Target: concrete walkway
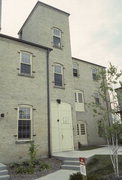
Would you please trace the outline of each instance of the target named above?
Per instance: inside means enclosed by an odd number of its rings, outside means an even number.
[[[80,151],[70,151],[62,152],[54,153],[53,156],[58,157],[58,156],[61,157],[70,157],[77,158],[81,157],[90,158],[92,156],[97,155],[101,155],[99,154],[104,155],[111,154],[111,153],[108,148],[109,147],[103,147],[99,148],[90,150]],[[120,146],[118,152],[118,154],[122,155],[122,146]]]
[[[110,154],[110,150],[109,152],[108,147],[103,147],[99,148],[85,151],[72,151],[62,152],[54,153],[53,156],[62,157],[68,157],[77,158],[81,157],[90,158],[91,156],[98,155],[105,155]],[[69,180],[69,176],[72,174],[77,172],[78,171],[66,170],[61,169],[63,170],[59,170],[53,173],[47,175],[43,177],[41,177],[38,179],[36,180]],[[122,155],[122,146],[120,146],[119,149],[118,154],[121,155]]]
[[[48,175],[42,177],[38,179],[35,180],[69,180],[69,176],[72,174],[77,172],[78,171],[66,170],[59,170],[55,172]]]

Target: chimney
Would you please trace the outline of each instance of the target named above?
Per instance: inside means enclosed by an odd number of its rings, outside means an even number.
[[[1,22],[2,10],[2,0],[0,0],[0,32],[1,30]]]

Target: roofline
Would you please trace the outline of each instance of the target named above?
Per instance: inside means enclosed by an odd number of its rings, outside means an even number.
[[[101,67],[106,68],[105,66],[100,65],[90,62],[77,58],[73,57],[71,58],[73,59],[87,63]]]
[[[48,47],[44,46],[34,43],[27,41],[23,40],[10,36],[2,34],[0,34],[0,37],[8,39],[22,43],[33,46],[47,50],[51,51],[54,50]]]
[[[40,1],[38,1],[35,5],[33,9],[32,10],[23,24],[18,33],[19,35],[21,31],[28,20],[38,5],[39,4],[44,5],[42,6],[46,6],[60,12],[67,14],[69,17],[70,14],[64,11],[49,5],[44,3]]]

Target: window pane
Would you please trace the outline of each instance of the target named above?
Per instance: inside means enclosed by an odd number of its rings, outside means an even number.
[[[60,37],[53,36],[53,45],[57,47],[61,47],[61,41]]]
[[[97,74],[94,73],[92,74],[93,80],[97,80]]]
[[[26,64],[22,64],[21,62],[21,73],[27,74],[31,74],[31,66]]]
[[[62,76],[63,75],[59,74],[54,73],[54,81],[56,86],[62,86]]]
[[[19,120],[18,123],[18,139],[22,139],[29,138],[30,140],[31,136],[31,121],[29,120]]]
[[[19,110],[19,119],[30,119],[30,108],[28,108],[20,107]]]
[[[95,97],[95,100],[96,104],[100,104],[100,102],[99,98]]]
[[[81,135],[85,135],[85,124],[80,124],[81,131]]]
[[[73,63],[73,67],[74,69],[78,69],[78,64],[77,63]]]
[[[79,135],[79,124],[77,124],[77,135]]]
[[[21,62],[24,63],[30,64],[30,54],[24,53],[22,53],[21,56]]]
[[[78,70],[77,69],[73,69],[73,76],[78,77]]]
[[[77,102],[77,94],[75,92],[75,102]]]
[[[97,80],[97,69],[92,69],[92,74],[93,80]]]
[[[61,66],[57,65],[55,65],[54,70],[55,73],[60,74],[61,74]]]
[[[60,30],[55,28],[53,32],[54,34],[54,36],[61,37],[61,31]]]
[[[79,103],[82,103],[83,101],[82,97],[82,93],[78,93],[78,99]]]

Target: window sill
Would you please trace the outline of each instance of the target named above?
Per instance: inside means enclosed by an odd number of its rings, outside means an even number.
[[[35,142],[33,140],[29,139],[27,140],[18,140],[14,143],[19,144],[25,144]]]
[[[62,89],[66,89],[65,88],[64,86],[60,87],[62,86],[55,86],[54,84],[54,88]]]
[[[35,78],[34,77],[33,75],[24,74],[18,73],[18,76],[22,76],[31,78]]]
[[[63,47],[60,47],[53,45],[53,48],[60,49],[58,50],[63,50]]]
[[[75,76],[73,75],[74,78],[80,78],[79,74],[78,76]]]

